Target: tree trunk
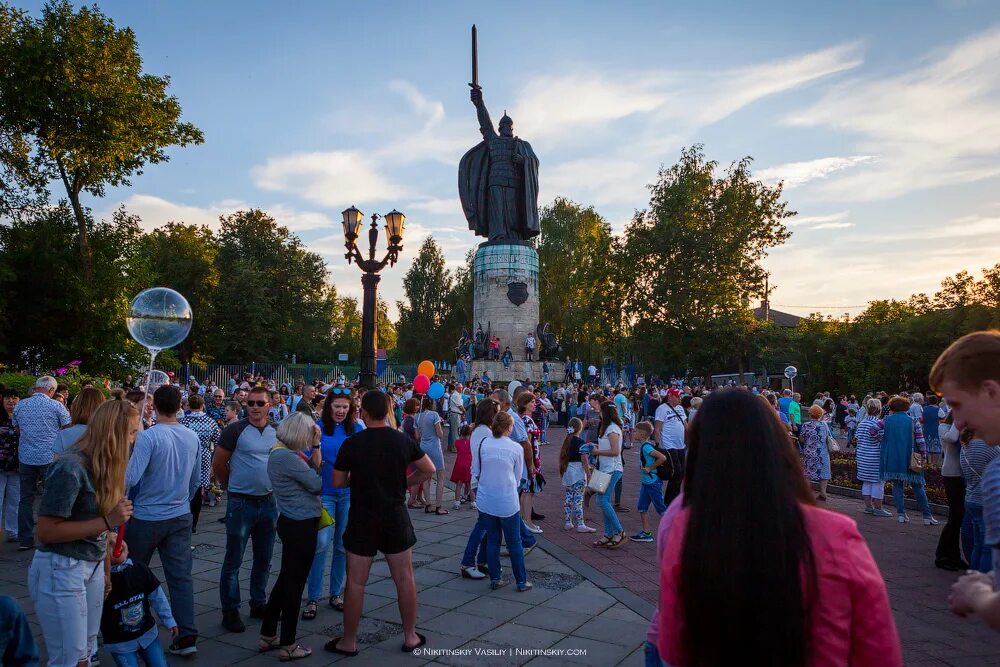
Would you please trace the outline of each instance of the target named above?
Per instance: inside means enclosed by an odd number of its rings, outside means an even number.
[[[61,160],[57,158],[56,162],[70,201],[78,225],[80,253],[85,276],[88,281],[92,278],[92,261],[88,237],[87,221],[81,204],[79,195],[80,189],[71,184]]]

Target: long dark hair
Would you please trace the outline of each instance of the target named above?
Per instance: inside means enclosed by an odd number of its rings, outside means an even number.
[[[322,430],[325,435],[330,436],[334,434],[337,423],[333,417],[332,410],[333,402],[338,399],[348,400],[349,405],[349,409],[342,424],[348,436],[353,435],[356,429],[356,404],[350,395],[341,394],[335,395],[331,391],[327,395],[323,408],[321,416],[322,426]]]
[[[490,428],[499,410],[499,404],[493,399],[488,398],[479,402],[476,407],[474,425],[477,426],[484,425]]]
[[[614,422],[619,428],[623,428],[622,420],[619,417],[617,409],[614,403],[610,401],[606,401],[601,404],[600,412],[601,418],[599,431],[599,435],[603,436],[608,427]]]
[[[776,413],[762,399],[737,389],[713,392],[703,402],[689,435],[683,504],[691,511],[682,549],[678,591],[684,626],[682,648],[687,664],[709,667],[738,664],[773,664],[791,667],[807,665],[810,646],[812,605],[817,601],[815,561],[805,524],[803,506],[815,503],[792,444]]]

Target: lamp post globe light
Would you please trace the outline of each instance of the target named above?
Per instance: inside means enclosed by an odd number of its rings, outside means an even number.
[[[374,389],[376,385],[377,305],[377,287],[380,280],[379,272],[387,265],[394,266],[402,249],[402,239],[404,231],[405,215],[394,209],[383,216],[372,214],[368,237],[369,244],[367,260],[356,247],[365,214],[353,206],[342,212],[347,262],[356,264],[362,271],[363,299],[360,365],[360,380],[362,385],[368,389]],[[388,238],[387,254],[379,261],[375,260],[379,231],[377,222],[380,217],[385,221],[385,231]]]

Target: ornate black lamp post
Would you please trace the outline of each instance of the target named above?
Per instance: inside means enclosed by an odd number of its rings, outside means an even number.
[[[388,264],[394,266],[402,249],[402,239],[404,230],[405,216],[395,209],[383,216],[371,214],[371,225],[368,233],[369,247],[367,260],[356,247],[364,216],[361,212],[353,206],[342,212],[346,247],[348,251],[345,256],[348,263],[355,262],[364,273],[362,278],[363,290],[363,301],[360,367],[360,383],[368,389],[374,389],[376,385],[376,352],[377,334],[376,327],[377,305],[377,286],[380,280],[379,272]],[[388,239],[387,255],[380,261],[376,261],[375,257],[378,235],[377,221],[381,216],[385,221],[385,228]]]

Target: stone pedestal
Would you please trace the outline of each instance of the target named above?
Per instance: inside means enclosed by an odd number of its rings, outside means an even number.
[[[538,274],[538,255],[534,248],[526,245],[484,245],[479,246],[474,258],[474,305],[473,332],[479,326],[499,338],[501,354],[505,346],[509,346],[515,358],[522,359],[524,355],[524,341],[527,335],[535,331],[539,315]],[[538,371],[533,377],[541,378],[540,367],[538,363]],[[536,343],[536,354],[540,345]]]
[[[501,361],[476,360],[471,363],[468,379],[478,379],[485,370],[492,382],[505,383],[515,380],[523,382],[527,378],[537,387],[543,383],[543,364],[539,361],[528,362],[524,361],[512,361],[509,369],[505,369]],[[550,383],[563,380],[562,367],[558,362],[548,362]],[[557,375],[556,365],[560,367]]]

